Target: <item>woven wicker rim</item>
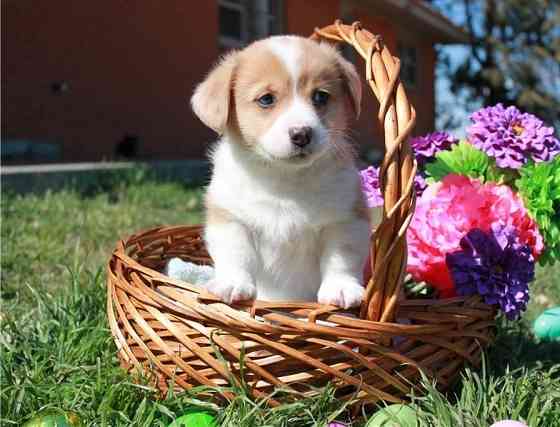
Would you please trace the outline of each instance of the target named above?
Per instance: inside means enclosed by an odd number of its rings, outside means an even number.
[[[491,341],[494,322],[494,308],[480,302],[478,297],[431,300],[398,300],[406,265],[406,244],[405,233],[414,209],[413,181],[416,167],[407,139],[414,124],[415,113],[398,78],[399,61],[390,54],[380,38],[361,28],[360,24],[344,25],[338,21],[333,25],[316,30],[312,37],[350,43],[365,60],[367,82],[380,103],[379,119],[385,130],[386,155],[380,173],[385,202],[383,220],[372,236],[371,255],[373,275],[367,286],[367,297],[359,310],[344,310],[337,307],[308,302],[258,301],[227,305],[197,286],[170,278],[158,272],[169,258],[176,257],[203,264],[211,263],[202,238],[202,226],[160,227],[135,234],[118,244],[108,264],[107,297],[108,319],[121,362],[127,368],[147,369],[154,374],[159,388],[164,392],[169,387],[184,389],[198,385],[219,386],[231,383],[247,384],[255,398],[267,397],[271,405],[278,405],[281,399],[269,396],[277,386],[292,391],[292,396],[314,394],[317,389],[309,390],[309,384],[321,386],[332,380],[342,398],[357,398],[364,402],[374,402],[381,399],[395,403],[410,390],[421,371],[438,381],[441,387],[449,385],[465,361],[475,365],[479,363],[482,347]],[[408,320],[394,323],[395,318]]]

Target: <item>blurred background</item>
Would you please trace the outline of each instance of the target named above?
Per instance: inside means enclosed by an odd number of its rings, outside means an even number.
[[[484,104],[507,103],[538,114],[551,124],[558,124],[560,107],[560,5],[556,0],[517,1],[513,0],[434,1],[408,0],[168,0],[161,2],[142,0],[52,1],[2,0],[2,164],[7,165],[112,161],[189,161],[193,169],[200,170],[208,145],[216,136],[192,115],[188,101],[194,88],[224,51],[242,47],[254,40],[274,34],[289,33],[309,35],[315,26],[325,26],[340,18],[349,23],[359,19],[365,28],[382,35],[390,50],[402,59],[401,74],[409,95],[418,112],[415,134],[420,135],[435,129],[460,130],[468,121],[468,113]],[[377,105],[369,91],[365,98],[363,113],[353,133],[364,159],[370,162],[377,162],[382,154],[383,140],[376,121]],[[363,70],[362,61],[346,48],[345,53]]]
[[[345,22],[361,21],[365,27],[383,36],[391,51],[404,58],[403,79],[414,103],[420,110],[417,132],[424,133],[434,128],[435,104],[434,89],[437,45],[468,42],[467,34],[423,1],[285,0],[215,0],[201,1],[169,0],[164,3],[144,0],[134,1],[102,0],[93,2],[10,0],[2,2],[4,27],[3,118],[4,149],[2,159],[11,163],[96,161],[117,159],[136,160],[203,159],[208,144],[215,137],[190,111],[188,100],[196,84],[200,82],[221,53],[273,34],[290,33],[309,35],[315,26],[326,26],[341,16]],[[355,135],[361,146],[371,141],[372,132],[378,149],[382,141],[377,128],[374,102],[368,93],[365,110]],[[356,60],[361,72],[364,65]]]

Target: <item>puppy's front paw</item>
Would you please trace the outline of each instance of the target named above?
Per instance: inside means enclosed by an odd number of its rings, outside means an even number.
[[[232,277],[222,278],[225,276],[217,276],[217,277],[209,281],[206,285],[207,290],[218,297],[227,304],[234,302],[254,299],[256,296],[256,287],[252,280],[248,278],[238,278]]]
[[[324,304],[335,305],[346,309],[360,305],[364,297],[365,291],[364,287],[354,278],[350,277],[337,277],[324,280],[318,292],[318,302]]]

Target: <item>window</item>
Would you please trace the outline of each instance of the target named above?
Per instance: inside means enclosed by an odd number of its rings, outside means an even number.
[[[281,31],[281,13],[282,9],[281,0],[219,0],[219,43],[222,50],[242,47],[250,42],[270,35],[277,34]]]
[[[279,0],[253,0],[252,2],[253,17],[252,22],[254,23],[253,32],[253,38],[257,39],[280,33],[281,28],[280,27],[281,5]]]
[[[400,43],[398,45],[398,54],[401,61],[400,77],[406,88],[415,88],[418,82],[417,51],[415,47]]]
[[[221,46],[225,48],[235,48],[243,46],[248,41],[247,20],[247,10],[244,0],[239,0],[235,1],[231,0],[221,0],[219,3],[219,41]]]

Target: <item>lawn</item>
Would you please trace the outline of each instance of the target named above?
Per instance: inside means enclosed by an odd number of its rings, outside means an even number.
[[[42,195],[4,195],[2,199],[1,342],[1,426],[19,425],[43,408],[58,408],[75,411],[86,425],[115,426],[167,426],[173,418],[192,408],[204,409],[216,415],[220,425],[241,427],[250,426],[322,426],[335,418],[343,420],[349,416],[329,388],[318,398],[270,410],[263,402],[251,401],[240,388],[233,391],[238,396],[225,406],[199,399],[195,390],[158,400],[151,387],[136,382],[119,368],[114,344],[108,329],[105,313],[104,265],[117,239],[144,228],[162,224],[182,224],[200,222],[202,190],[170,182],[156,182],[140,173],[114,176],[95,187],[80,190],[64,189]],[[497,341],[487,356],[483,370],[465,369],[464,377],[450,393],[444,396],[427,383],[425,397],[411,397],[419,407],[421,426],[488,426],[497,420],[508,418],[523,419],[532,427],[560,426],[560,344],[536,342],[530,331],[530,323],[545,306],[560,305],[560,266],[539,268],[530,308],[520,323],[499,322]],[[351,425],[363,425],[364,419],[359,419]]]

